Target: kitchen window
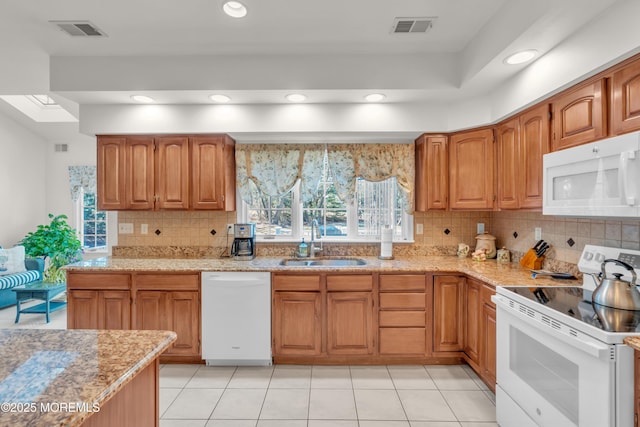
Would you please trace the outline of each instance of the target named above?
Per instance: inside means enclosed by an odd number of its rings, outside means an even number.
[[[394,241],[412,241],[413,217],[404,210],[395,176],[375,183],[357,177],[355,196],[345,202],[339,196],[330,171],[328,157],[325,151],[321,165],[322,171],[316,192],[303,201],[301,195],[301,187],[299,179],[291,190],[285,194],[277,196],[267,196],[254,185],[251,186],[251,203],[243,201],[238,208],[238,223],[250,222],[256,224],[256,233],[259,240],[274,240],[297,241],[310,238],[312,221],[317,221],[320,235],[324,241],[379,241],[382,228],[389,226],[394,228]]]

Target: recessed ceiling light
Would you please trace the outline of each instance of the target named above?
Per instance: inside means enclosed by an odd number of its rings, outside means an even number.
[[[504,62],[509,65],[515,65],[524,63],[529,61],[533,59],[537,54],[536,50],[530,49],[532,50],[526,50],[514,53],[505,58]]]
[[[226,103],[230,101],[231,99],[230,97],[222,94],[214,94],[209,96],[209,99],[214,102],[219,103]]]
[[[385,99],[387,97],[383,94],[379,93],[372,93],[374,94],[369,94],[365,96],[365,100],[369,102],[379,102]]]
[[[245,5],[240,2],[236,1],[228,1],[223,4],[223,11],[229,16],[236,18],[241,18],[247,16],[247,9]]]
[[[286,99],[291,102],[302,102],[306,100],[307,98],[305,95],[296,93],[294,93],[292,94],[286,95]]]
[[[154,99],[150,97],[142,95],[132,95],[131,98],[133,100],[140,103],[150,103],[154,102]]]

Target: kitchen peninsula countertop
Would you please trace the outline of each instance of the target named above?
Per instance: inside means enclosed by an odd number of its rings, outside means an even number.
[[[1,329],[0,334],[0,356],[2,360],[0,367],[0,425],[23,426],[78,426],[94,412],[99,413],[100,407],[105,403],[159,356],[176,338],[176,333],[169,331],[78,330],[15,330]]]
[[[634,336],[629,336],[631,337],[627,337],[624,339],[624,343],[635,350],[640,351],[640,337]]]
[[[107,272],[130,271],[136,272],[155,271],[257,271],[280,272],[377,272],[381,273],[424,272],[444,272],[465,274],[496,286],[581,286],[581,282],[574,280],[560,280],[543,277],[532,279],[530,270],[522,268],[518,263],[498,263],[494,260],[479,262],[466,258],[460,258],[453,256],[423,256],[397,257],[392,260],[381,260],[376,257],[359,256],[368,263],[362,266],[319,267],[299,266],[283,266],[279,264],[285,257],[258,257],[250,261],[239,261],[228,258],[204,258],[186,259],[164,258],[132,258],[106,257],[82,261],[64,267],[71,272]],[[330,257],[334,258],[356,258],[354,257]]]

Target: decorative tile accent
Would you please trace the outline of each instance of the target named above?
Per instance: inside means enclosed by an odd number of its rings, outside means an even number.
[[[512,235],[515,240],[518,236],[518,234],[515,230]]]
[[[213,236],[215,236],[217,233],[215,229],[211,229],[210,234]]]
[[[451,233],[451,229],[450,231],[448,228],[444,230],[444,232],[447,236],[448,235]]]
[[[154,233],[158,236],[162,233],[161,232],[159,229],[156,229]]]
[[[570,238],[567,240],[567,244],[571,247],[573,247],[575,243],[575,241],[571,238]]]

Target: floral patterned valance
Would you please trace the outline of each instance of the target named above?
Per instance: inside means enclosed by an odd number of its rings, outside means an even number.
[[[264,194],[271,196],[285,195],[294,186],[299,178],[301,181],[302,199],[308,201],[316,193],[322,172],[322,164],[325,148],[325,144],[236,144],[236,177],[241,196],[244,201],[251,203],[253,184]]]
[[[345,201],[350,201],[355,193],[356,187],[356,179],[360,177],[368,181],[381,181],[395,176],[402,200],[404,209],[409,213],[413,212],[415,172],[414,144],[329,144],[328,149],[328,156],[330,168],[339,197]]]
[[[78,199],[82,189],[86,193],[96,193],[96,166],[68,166],[71,197],[74,204]]]
[[[403,202],[404,209],[408,212],[413,212],[413,202],[415,167],[414,144],[332,144],[319,143],[315,144],[236,144],[236,177],[241,196],[244,201],[251,203],[255,186],[264,194],[272,196],[282,195],[290,191],[297,181],[301,180],[302,201],[309,201],[316,193],[322,173],[325,150],[328,154],[329,166],[339,197],[346,202],[351,201],[356,189],[356,179],[360,177],[369,181],[381,181],[392,177],[396,178]]]

